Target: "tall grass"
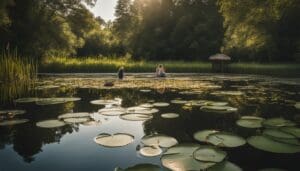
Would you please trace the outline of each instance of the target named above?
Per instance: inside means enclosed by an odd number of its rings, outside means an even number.
[[[6,83],[16,81],[28,81],[35,77],[37,72],[37,66],[33,60],[29,58],[22,58],[18,55],[16,51],[12,52],[7,51],[9,52],[3,52],[0,56],[0,81],[4,83]]]
[[[101,73],[105,72],[107,73],[116,72],[120,66],[124,66],[127,73],[128,72],[154,72],[157,64],[164,64],[168,72],[177,73],[207,73],[212,72],[210,62],[196,61],[163,61],[137,61],[133,60],[129,57],[118,58],[114,57],[90,57],[80,58],[58,57],[51,57],[45,59],[41,65],[39,71],[47,73]],[[237,74],[262,74],[267,75],[290,76],[300,76],[300,64],[282,63],[261,64],[259,63],[233,63],[229,65],[229,72]]]

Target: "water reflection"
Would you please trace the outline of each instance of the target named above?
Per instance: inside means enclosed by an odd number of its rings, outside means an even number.
[[[300,114],[292,105],[294,101],[299,101],[300,85],[269,82],[263,79],[226,77],[211,78],[205,77],[182,77],[176,81],[191,80],[176,88],[172,81],[164,82],[155,85],[146,83],[139,87],[106,88],[102,87],[102,78],[98,83],[95,79],[73,78],[46,78],[37,82],[36,86],[54,85],[59,87],[48,87],[40,89],[32,89],[28,92],[29,96],[39,97],[80,97],[82,101],[46,106],[39,106],[33,103],[27,104],[18,104],[2,105],[1,108],[19,108],[27,111],[24,117],[30,119],[30,123],[8,127],[0,127],[0,170],[5,170],[21,168],[25,170],[39,170],[44,169],[46,163],[56,163],[52,170],[63,170],[69,167],[73,170],[87,169],[94,170],[112,170],[118,166],[124,168],[141,163],[150,163],[161,165],[159,157],[151,158],[145,158],[138,155],[136,149],[140,144],[140,139],[145,135],[160,133],[175,137],[180,143],[189,142],[196,142],[193,138],[193,133],[199,130],[208,129],[216,129],[235,133],[246,138],[256,133],[256,131],[243,129],[235,125],[235,121],[242,115],[253,115],[267,118],[281,116],[292,120]],[[50,129],[39,128],[35,125],[38,121],[56,118],[61,114],[72,112],[85,112],[94,113],[104,106],[91,105],[90,100],[103,99],[113,99],[122,98],[122,107],[130,107],[151,101],[162,102],[169,102],[174,99],[193,100],[211,100],[228,102],[230,106],[238,108],[238,112],[233,114],[224,114],[209,113],[199,110],[200,107],[185,108],[179,104],[172,104],[168,107],[160,108],[160,112],[154,115],[152,119],[144,122],[136,122],[124,121],[118,117],[100,116],[101,125],[86,126],[81,124],[70,124],[60,128]],[[275,166],[290,169],[297,166],[298,154],[286,156],[282,155],[275,155],[255,150],[248,146],[235,149],[226,149],[232,162],[247,170],[255,170],[265,167]],[[101,133],[108,133],[113,134],[119,132],[129,133],[135,136],[134,143],[122,148],[114,149],[103,148],[93,142],[93,138]],[[12,159],[4,159],[1,152],[17,157],[6,149],[13,149],[25,162],[30,164],[24,167],[23,163],[16,162]],[[174,119],[164,119],[159,114],[171,112],[179,113],[181,117]],[[241,91],[244,95],[212,95],[217,91]],[[253,157],[248,156],[255,156],[255,160],[260,160],[255,167],[248,162],[253,161]],[[179,92],[192,90],[199,93],[184,94]],[[141,92],[140,89],[150,88],[151,92]],[[10,160],[14,165],[5,164],[6,160]],[[24,97],[28,96],[19,94]]]

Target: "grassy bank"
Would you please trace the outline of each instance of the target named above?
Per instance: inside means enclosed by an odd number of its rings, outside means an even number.
[[[50,58],[46,58],[40,66],[39,72],[62,73],[107,73],[116,72],[120,66],[124,66],[127,73],[128,72],[154,72],[157,64],[164,64],[168,72],[177,73],[207,73],[211,72],[211,64],[208,62],[194,61],[190,62],[180,61],[134,61],[129,58],[98,58],[94,57],[80,58],[54,57]],[[295,76],[299,76],[300,72],[300,64],[268,64],[246,63],[234,63],[230,65],[230,71],[228,71],[232,73],[251,74],[256,74],[279,75],[286,76],[290,75]]]
[[[15,82],[13,81],[18,81],[27,82],[25,81],[30,80],[35,76],[37,71],[37,67],[34,61],[28,58],[23,58],[18,56],[16,52],[3,52],[0,56],[0,81],[4,83]]]

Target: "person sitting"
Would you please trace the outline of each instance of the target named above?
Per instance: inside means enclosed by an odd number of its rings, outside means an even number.
[[[164,68],[162,64],[159,64],[157,68],[156,69],[156,76],[159,77],[166,77],[165,69]]]
[[[118,77],[121,81],[124,77],[124,67],[120,67],[118,71]]]

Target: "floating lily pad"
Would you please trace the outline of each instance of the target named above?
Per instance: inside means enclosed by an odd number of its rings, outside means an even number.
[[[169,119],[178,118],[179,116],[179,114],[175,113],[164,113],[166,114],[162,114],[161,117],[164,118]]]
[[[237,111],[239,109],[228,106],[203,106],[199,109],[206,112],[220,113],[224,113],[224,114],[228,113],[232,113]]]
[[[201,130],[203,131],[199,131],[193,134],[195,135],[193,135],[194,139],[195,139],[201,142],[207,142],[207,137],[211,134],[213,134],[218,132],[220,131],[214,130]]]
[[[236,96],[240,96],[244,94],[243,92],[239,91],[219,91],[211,93],[213,95],[227,95]]]
[[[88,113],[83,112],[81,113],[69,113],[63,114],[58,116],[59,119],[74,118],[91,117],[90,116],[90,114]]]
[[[37,128],[38,127],[45,128],[54,128],[61,127],[65,125],[65,122],[64,122],[57,120],[44,120],[46,121],[41,121],[36,123]]]
[[[300,138],[300,128],[294,127],[284,127],[280,129],[282,131],[293,135],[297,137],[298,138]]]
[[[161,160],[163,166],[171,170],[176,171],[186,171],[191,170],[189,171],[196,170],[205,170],[215,165],[217,163],[213,162],[204,162],[194,159],[193,155],[194,151],[198,149],[201,146],[197,144],[182,144],[170,148],[162,155]]]
[[[148,164],[139,164],[137,165],[136,165],[132,167],[130,167],[124,170],[125,169],[116,168],[115,171],[162,171],[161,167],[157,166],[158,165]]]
[[[147,93],[152,91],[149,89],[141,89],[140,92],[142,92]]]
[[[145,121],[153,118],[153,116],[148,114],[123,114],[119,116],[121,117],[120,118],[124,120],[133,121]]]
[[[0,113],[0,115],[21,115],[26,113],[26,111],[24,110],[1,110]]]
[[[168,136],[160,134],[155,135],[145,136],[144,136],[141,141],[144,144],[148,146],[158,146],[168,148],[173,146],[177,144],[178,144],[178,142],[175,138]]]
[[[146,108],[150,108],[154,107],[152,104],[148,103],[143,103],[145,104],[141,104],[140,107]]]
[[[163,102],[157,102],[152,104],[154,105],[152,106],[161,107],[166,107],[170,105],[169,103]]]
[[[220,163],[218,163],[212,167],[207,170],[209,171],[242,171],[242,169],[236,165],[228,161],[224,161]]]
[[[37,90],[50,89],[60,88],[58,87],[60,86],[52,85],[45,85],[43,86],[38,86],[34,88]]]
[[[129,134],[121,133],[119,133],[112,135],[104,133],[103,133],[94,138],[94,141],[98,144],[107,147],[120,147],[125,146],[133,142],[134,138],[134,136]]]
[[[277,138],[288,139],[296,139],[296,137],[294,135],[287,133],[284,132],[276,129],[266,129],[263,131],[263,135],[265,135]]]
[[[81,99],[79,98],[75,98],[72,97],[68,98],[39,98],[38,102],[37,100],[36,103],[38,105],[48,105],[61,104],[69,102],[73,102],[78,101]]]
[[[111,105],[115,104],[116,105],[120,105],[121,104],[121,100],[116,99],[114,100],[94,100],[90,102],[91,104],[98,105]]]
[[[101,124],[101,121],[98,121],[93,120],[89,121],[86,122],[80,124],[82,125],[87,126],[97,126]]]
[[[205,162],[215,162],[217,163],[223,161],[227,155],[227,153],[226,152],[219,149],[215,147],[211,146],[201,146],[193,153],[193,157],[197,160]]]
[[[141,148],[139,152],[140,152],[140,154],[146,157],[151,157],[158,156],[162,153],[162,149],[160,147],[156,146],[148,146],[150,147],[145,147]]]
[[[111,116],[117,116],[123,114],[127,113],[125,112],[127,111],[123,108],[119,107],[113,107],[111,108],[104,108],[99,110],[98,113],[102,115]]]
[[[71,123],[82,123],[86,122],[90,120],[90,118],[68,118],[64,119],[64,122]]]
[[[159,110],[155,108],[150,108],[136,107],[132,107],[127,109],[127,113],[131,113],[134,114],[132,113],[141,114],[153,114],[159,112]]]
[[[249,128],[260,128],[262,127],[262,123],[264,120],[264,119],[260,117],[250,116],[244,116],[242,117],[237,122],[236,120],[236,124],[242,127]]]
[[[28,119],[16,119],[12,120],[5,120],[0,122],[0,126],[10,126],[14,125],[21,124],[25,123],[29,121]]]
[[[263,122],[262,123],[264,127],[276,128],[283,127],[289,127],[294,126],[297,124],[293,122],[292,121],[284,119],[285,118],[270,118],[272,119],[268,119]]]
[[[214,145],[222,147],[236,147],[244,145],[246,142],[246,140],[245,139],[241,137],[231,133],[222,132],[218,132],[216,133],[210,134],[207,138],[207,142],[208,142]]]
[[[185,104],[189,102],[185,100],[174,99],[176,100],[171,100],[171,103],[176,104]]]
[[[258,149],[269,152],[278,153],[296,153],[300,152],[300,146],[284,143],[272,140],[272,139],[265,136],[253,136],[247,139],[247,140],[250,145]]]
[[[296,109],[300,109],[300,102],[298,102],[294,105]]]
[[[228,102],[222,102],[210,101],[212,102],[207,102],[207,105],[212,106],[224,106],[228,105]]]
[[[31,97],[29,98],[20,98],[15,100],[16,103],[31,103],[36,102],[40,99],[39,98]]]

